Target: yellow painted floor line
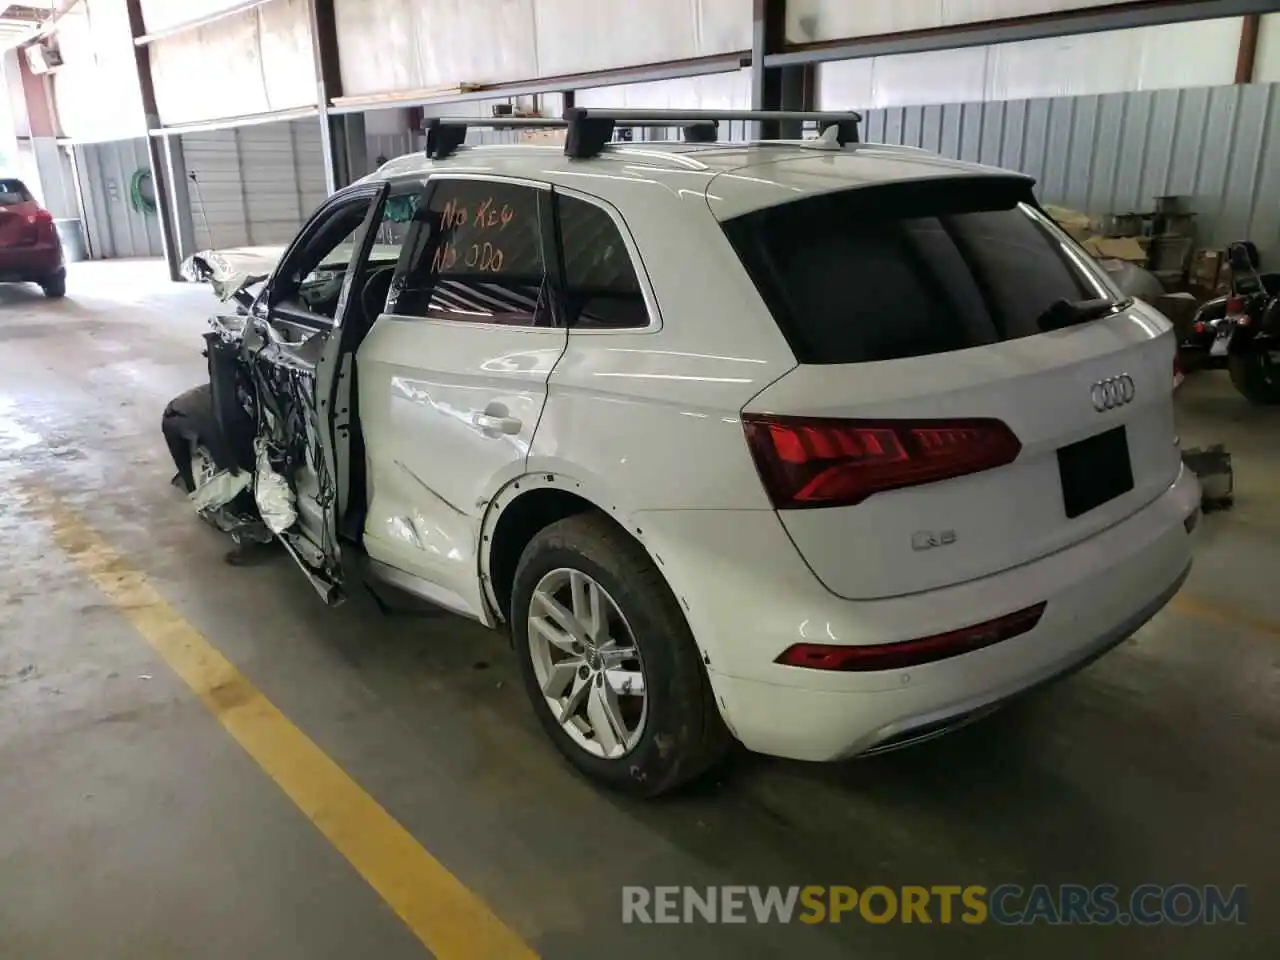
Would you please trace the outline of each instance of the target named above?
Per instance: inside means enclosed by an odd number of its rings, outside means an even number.
[[[536,958],[536,953],[330,758],[158,594],[142,573],[135,569],[98,534],[47,490],[28,488],[31,504],[51,523],[56,542],[193,691],[234,738],[439,960],[459,958]]]
[[[1274,637],[1280,638],[1280,622],[1250,615],[1231,607],[1222,605],[1180,592],[1169,605],[1175,612],[1200,619],[1217,622],[1248,629]]]

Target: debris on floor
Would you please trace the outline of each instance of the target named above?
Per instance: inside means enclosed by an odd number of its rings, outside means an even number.
[[[1221,443],[1207,448],[1192,448],[1182,453],[1183,463],[1197,475],[1202,487],[1202,509],[1206,512],[1219,509],[1229,509],[1233,503],[1233,473],[1230,455]]]

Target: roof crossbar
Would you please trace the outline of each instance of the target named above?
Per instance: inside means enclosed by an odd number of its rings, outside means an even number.
[[[841,146],[859,141],[859,126],[862,116],[855,112],[673,109],[619,109],[576,107],[565,110],[565,118],[570,125],[566,142],[566,155],[577,158],[595,157],[611,139],[614,127],[668,127],[685,125],[687,133],[690,125],[728,121],[786,121],[815,123],[822,134],[831,128],[836,128],[836,143]]]
[[[598,156],[612,139],[617,128],[658,128],[681,127],[687,142],[716,142],[720,121],[786,121],[815,123],[822,134],[834,128],[836,143],[841,146],[859,141],[860,114],[853,112],[733,110],[619,109],[573,107],[566,110],[562,119],[506,117],[480,118],[427,118],[422,125],[427,138],[426,156],[437,161],[451,155],[463,144],[468,129],[566,129],[565,154],[571,158],[584,159]]]

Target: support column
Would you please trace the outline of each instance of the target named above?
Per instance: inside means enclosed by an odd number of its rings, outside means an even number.
[[[1253,82],[1255,71],[1255,65],[1261,21],[1261,14],[1250,14],[1243,17],[1240,43],[1238,53],[1235,80],[1236,84],[1247,84]]]
[[[752,108],[759,110],[786,110],[807,111],[816,109],[816,68],[812,65],[766,68],[763,61],[767,55],[783,52],[786,42],[786,0],[754,0],[752,52]],[[760,139],[800,139],[803,135],[802,124],[797,122],[764,121],[758,124]]]
[[[364,118],[361,114],[332,115],[329,111],[330,102],[343,93],[340,65],[340,56],[333,0],[308,0],[308,6],[316,75],[318,117],[321,126],[322,146],[327,190],[331,193],[365,175],[369,170]]]
[[[335,170],[337,175],[338,187],[346,186],[370,172],[365,119],[364,114],[347,114],[329,117],[330,130],[335,146]]]
[[[157,108],[151,66],[149,45],[133,43],[134,56],[144,115],[149,164],[155,196],[157,216],[163,249],[171,280],[180,281],[180,258],[171,222],[172,203],[170,185],[166,173],[161,138],[149,135],[149,131],[160,128],[161,124]],[[124,0],[129,22],[131,40],[135,41],[146,34],[140,0]]]
[[[181,136],[175,133],[163,137],[163,148],[167,181],[170,189],[171,219],[179,263],[196,252],[194,226],[183,146]]]

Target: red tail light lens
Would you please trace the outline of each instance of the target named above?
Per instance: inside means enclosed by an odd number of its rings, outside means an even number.
[[[54,219],[50,211],[42,208],[27,216],[27,220],[28,224],[52,224]]]
[[[856,505],[874,493],[967,475],[1011,463],[1018,456],[1022,445],[1005,423],[992,419],[936,420],[846,420],[743,414],[745,435],[764,485],[776,509]]]
[[[802,643],[791,646],[775,660],[779,664],[820,670],[854,672],[901,669],[933,662],[968,653],[1023,634],[1035,628],[1044,613],[1047,603],[1041,603],[987,622],[937,635],[895,643],[846,646]]]
[[[1243,312],[1245,308],[1245,302],[1243,298],[1239,297],[1229,297],[1226,302],[1225,311],[1227,315],[1235,314]]]

